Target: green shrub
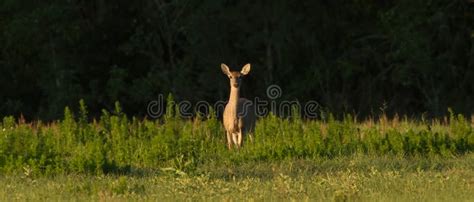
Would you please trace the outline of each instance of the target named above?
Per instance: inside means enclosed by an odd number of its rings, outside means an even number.
[[[63,120],[46,124],[39,122],[32,123],[16,122],[14,117],[4,117],[0,127],[0,172],[4,173],[29,171],[29,173],[50,175],[62,173],[83,173],[100,174],[114,172],[128,172],[138,169],[172,168],[180,172],[194,172],[200,165],[209,163],[224,165],[257,161],[280,161],[288,159],[306,159],[333,158],[342,156],[361,155],[434,156],[448,157],[474,151],[474,138],[472,124],[461,115],[450,114],[449,124],[442,124],[436,120],[431,123],[424,121],[420,122],[405,120],[401,121],[382,118],[378,121],[368,120],[364,122],[358,122],[350,115],[345,115],[342,121],[338,121],[329,113],[326,120],[307,120],[293,117],[281,118],[271,114],[258,120],[253,136],[253,141],[246,140],[243,148],[237,151],[228,151],[225,145],[226,141],[223,128],[212,109],[208,117],[198,116],[189,120],[180,118],[170,96],[168,100],[167,113],[163,119],[153,120],[130,118],[123,113],[118,102],[113,112],[103,111],[99,119],[88,121],[87,116],[88,112],[84,101],[80,102],[79,112],[77,118],[69,108],[65,107]]]

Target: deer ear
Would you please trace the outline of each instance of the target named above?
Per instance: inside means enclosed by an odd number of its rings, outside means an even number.
[[[221,64],[221,69],[223,73],[229,76],[231,74],[229,68],[226,64],[222,63]]]
[[[249,63],[245,65],[242,69],[240,73],[243,75],[247,75],[250,71],[251,70],[251,66]]]

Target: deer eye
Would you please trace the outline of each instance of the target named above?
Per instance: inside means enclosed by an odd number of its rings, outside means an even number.
[[[232,79],[232,76],[230,76],[228,77]]]

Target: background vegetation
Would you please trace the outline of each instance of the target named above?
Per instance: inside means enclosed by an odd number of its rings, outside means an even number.
[[[303,120],[297,117],[285,119],[270,115],[259,120],[254,135],[254,141],[246,140],[246,146],[238,151],[228,151],[225,145],[224,131],[220,123],[212,113],[205,119],[197,117],[193,120],[183,120],[173,113],[173,106],[169,105],[169,111],[163,119],[152,121],[134,118],[130,119],[122,113],[120,106],[117,102],[115,111],[111,113],[104,110],[99,120],[87,123],[87,110],[84,102],[80,102],[80,111],[76,116],[66,107],[63,120],[47,124],[40,122],[26,124],[20,119],[17,123],[13,117],[5,117],[0,127],[0,172],[5,173],[20,173],[25,170],[38,175],[50,175],[74,173],[99,174],[118,173],[128,174],[134,170],[144,171],[167,167],[186,173],[196,174],[202,166],[223,167],[243,163],[270,162],[279,162],[286,159],[328,159],[358,155],[374,156],[389,155],[397,157],[439,157],[450,158],[474,151],[474,135],[473,124],[461,115],[451,115],[443,121],[429,121],[414,122],[404,118],[396,118],[389,121],[384,115],[377,121],[371,120],[359,122],[348,114],[342,121],[335,121],[331,114],[327,120]]]
[[[172,93],[179,100],[206,100],[211,102],[227,99],[228,89],[226,79],[219,70],[219,63],[224,62],[237,69],[247,62],[253,63],[252,73],[245,80],[243,95],[247,97],[265,97],[265,89],[270,83],[283,87],[283,99],[315,100],[335,113],[354,112],[364,116],[381,106],[386,106],[386,112],[412,115],[425,112],[429,115],[443,115],[448,107],[464,114],[473,113],[474,79],[474,5],[465,0],[428,0],[373,1],[369,0],[333,1],[218,1],[160,0],[145,1],[103,0],[87,1],[79,0],[63,1],[1,0],[0,5],[0,116],[24,114],[28,120],[40,119],[47,120],[60,118],[65,106],[73,106],[82,97],[89,106],[90,115],[98,117],[101,109],[113,110],[115,101],[120,100],[127,115],[145,116],[147,103],[161,93]]]
[[[338,201],[357,200],[447,201],[470,200],[474,195],[474,138],[473,121],[452,112],[443,119],[413,121],[405,117],[390,119],[383,115],[378,119],[359,120],[347,114],[340,122],[329,115],[327,119],[317,120],[304,120],[295,115],[291,118],[282,118],[272,115],[259,119],[253,141],[246,140],[243,148],[237,151],[227,151],[222,125],[213,113],[206,117],[183,120],[174,113],[175,106],[169,105],[165,117],[155,120],[129,118],[122,112],[119,104],[115,103],[115,110],[111,112],[104,110],[98,119],[87,122],[87,108],[81,100],[77,114],[66,107],[63,119],[49,123],[38,122],[28,123],[21,119],[6,116],[0,124],[0,200],[65,200],[73,198],[83,200],[131,199],[140,200],[176,199],[215,200],[255,199],[328,200]]]
[[[473,112],[474,84],[474,4],[466,0],[424,0],[374,1],[370,0],[296,1],[250,1],[152,0],[148,1],[102,0],[50,0],[44,1],[22,0],[1,0],[0,9],[0,200],[68,200],[72,197],[80,200],[135,199],[195,199],[199,200],[278,199],[338,201],[357,200],[461,201],[474,199],[474,121]],[[242,96],[266,98],[266,88],[274,83],[284,90],[280,100],[317,101],[322,107],[318,119],[306,120],[297,115],[285,118],[271,114],[258,120],[253,142],[246,140],[243,149],[236,151],[227,151],[222,125],[214,112],[205,117],[199,114],[191,119],[183,119],[176,113],[176,107],[169,99],[165,116],[153,120],[147,119],[147,104],[161,95],[173,94],[177,100],[213,102],[228,99],[228,82],[218,66],[222,61],[236,70],[246,63],[252,63],[252,71],[244,82]]]

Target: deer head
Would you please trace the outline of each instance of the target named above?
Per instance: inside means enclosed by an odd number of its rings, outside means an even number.
[[[224,74],[227,75],[230,81],[230,84],[231,88],[239,88],[241,83],[241,78],[246,75],[250,72],[250,64],[246,64],[242,69],[240,72],[234,71],[231,72],[228,66],[227,65],[222,63],[221,65],[221,69]]]

